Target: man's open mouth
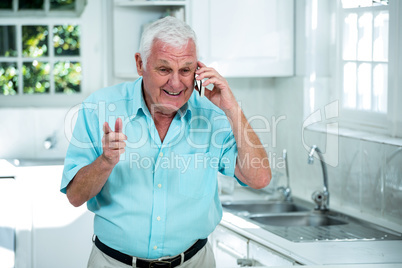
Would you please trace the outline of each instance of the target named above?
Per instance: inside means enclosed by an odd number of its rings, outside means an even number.
[[[171,96],[176,96],[180,95],[182,91],[176,92],[172,92],[165,90],[163,90],[164,92]]]

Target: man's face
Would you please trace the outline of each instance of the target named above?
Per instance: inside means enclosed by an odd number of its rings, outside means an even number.
[[[137,54],[136,57],[138,73],[143,76],[144,90],[144,97],[149,110],[153,114],[156,112],[168,115],[172,115],[186,103],[192,94],[194,87],[194,74],[197,67],[197,63],[196,48],[194,43],[191,39],[183,48],[174,48],[160,41],[154,42],[151,52],[147,62],[146,70],[143,69],[141,58]]]

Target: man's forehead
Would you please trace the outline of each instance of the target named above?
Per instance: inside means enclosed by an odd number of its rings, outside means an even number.
[[[156,61],[160,64],[166,65],[170,65],[171,63],[171,61],[164,59],[159,59]],[[197,61],[187,61],[181,64],[184,66],[188,66],[195,65],[193,64]]]

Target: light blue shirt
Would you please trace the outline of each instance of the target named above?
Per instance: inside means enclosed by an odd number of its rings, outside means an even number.
[[[184,251],[199,239],[206,238],[214,229],[221,220],[222,210],[218,195],[217,172],[233,177],[237,154],[236,143],[228,120],[224,113],[207,99],[199,97],[198,93],[194,92],[187,103],[176,114],[162,143],[142,94],[142,77],[134,82],[124,83],[96,91],[84,101],[80,109],[69,148],[67,152],[61,185],[61,191],[65,194],[67,186],[81,168],[90,164],[102,154],[103,123],[107,121],[112,129],[118,116],[123,119],[123,132],[127,137],[125,152],[120,158],[102,189],[96,196],[87,202],[88,209],[95,213],[94,224],[94,232],[102,242],[119,251],[136,257],[153,259],[165,256],[174,256]]]

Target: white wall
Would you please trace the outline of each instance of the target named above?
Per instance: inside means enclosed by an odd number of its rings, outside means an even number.
[[[284,148],[288,150],[291,184],[294,195],[310,200],[312,191],[322,188],[322,173],[317,161],[313,166],[307,165],[307,150],[303,147],[302,132],[302,123],[309,110],[304,104],[306,85],[311,71],[319,70],[317,78],[317,96],[315,109],[322,108],[328,103],[330,94],[332,57],[333,53],[329,25],[321,24],[320,32],[328,31],[325,42],[316,43],[320,48],[313,54],[312,44],[305,29],[306,19],[305,10],[312,2],[308,0],[297,0],[296,5],[297,10],[296,25],[296,76],[289,78],[232,78],[228,80],[247,117],[252,118],[253,127],[262,129],[267,126],[271,127],[269,132],[259,134],[267,148],[273,166],[280,170],[281,153]],[[372,140],[370,136],[354,138],[347,136],[340,136],[337,157],[333,151],[328,157],[337,158],[339,163],[334,167],[329,167],[329,188],[331,195],[331,207],[341,209],[349,208],[357,212],[402,225],[402,211],[399,205],[402,200],[402,154],[401,146],[384,144]],[[62,123],[69,108],[27,108],[21,109],[0,109],[0,158],[14,158],[23,157],[36,158],[63,157],[68,143],[63,133]],[[91,38],[89,49],[93,55],[87,61],[102,65],[96,61],[102,57],[102,30],[100,1],[90,0],[85,15],[98,35]],[[323,150],[327,147],[326,133],[306,130],[304,142],[309,145],[316,144]],[[43,140],[55,131],[58,131],[59,139],[58,147],[53,151],[45,151],[42,146]],[[102,72],[94,71],[86,83],[91,92],[101,87]],[[323,14],[330,14],[328,1],[319,1]],[[313,59],[314,64],[310,64]]]

